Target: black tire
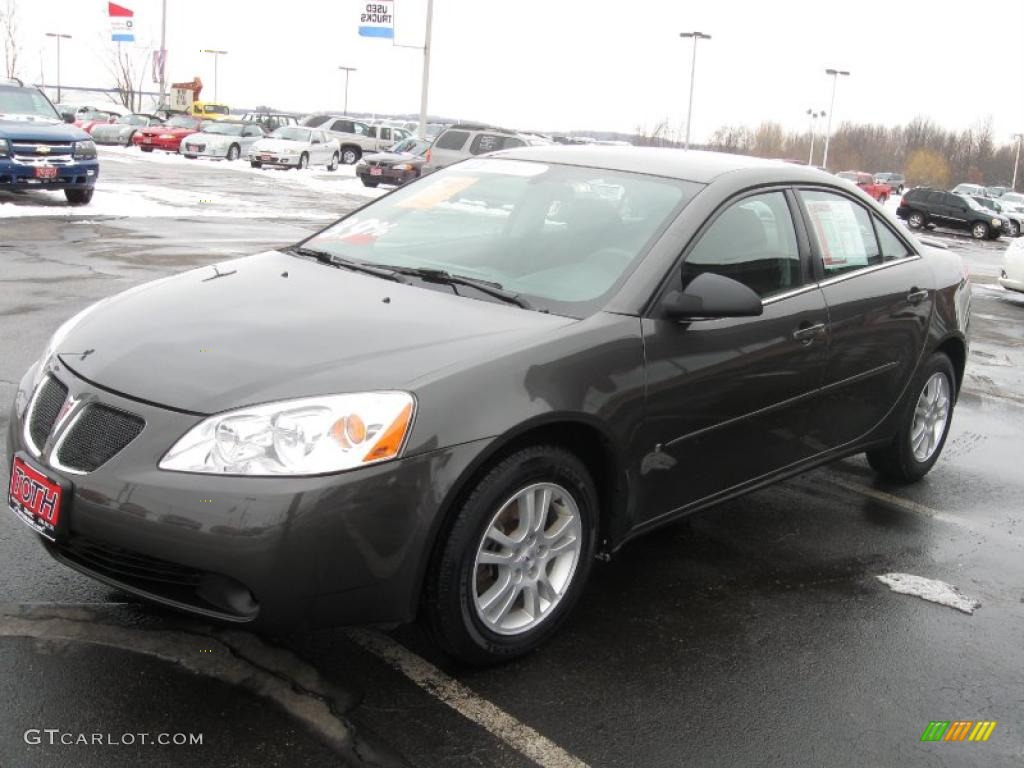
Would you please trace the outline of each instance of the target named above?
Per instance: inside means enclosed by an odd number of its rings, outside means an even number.
[[[129,147],[130,147],[134,144],[133,140],[135,136],[135,135],[134,131],[127,139],[124,146]]]
[[[85,205],[91,202],[94,192],[92,187],[87,189],[65,189],[65,195],[69,205]]]
[[[972,237],[978,240],[989,239],[991,235],[990,227],[983,222],[980,221],[972,223],[970,230]]]
[[[919,371],[907,392],[907,400],[902,404],[898,431],[892,442],[887,446],[865,452],[868,462],[876,472],[890,479],[902,482],[915,482],[927,474],[941,454],[951,424],[957,392],[954,367],[948,356],[940,352],[931,355]],[[936,373],[945,375],[949,396],[945,427],[933,453],[924,461],[920,461],[915,457],[912,444],[912,433],[918,401],[926,385]]]
[[[309,157],[307,153],[301,153],[298,163],[296,167],[297,170],[303,170],[309,168]]]
[[[338,153],[334,153],[330,163],[327,167],[327,171],[332,172],[336,171],[339,166],[339,157]]]
[[[911,211],[907,217],[908,226],[913,229],[922,229],[927,223],[927,217],[923,212],[917,211]]]
[[[537,648],[557,630],[581,595],[593,562],[597,537],[598,501],[594,484],[586,468],[578,458],[563,448],[551,445],[537,445],[517,451],[497,463],[477,482],[461,505],[445,538],[441,541],[429,573],[424,593],[423,616],[434,639],[447,653],[459,660],[474,665],[485,665],[503,662],[525,654]],[[486,529],[503,503],[529,484],[552,481],[570,493],[580,512],[581,545],[575,569],[559,600],[535,628],[512,635],[501,635],[487,628],[477,614],[473,593],[476,553]]]
[[[229,148],[226,157],[227,161],[234,161],[239,159],[240,155],[240,146],[236,144],[232,144]]]
[[[153,147],[140,146],[140,150],[144,152],[149,152],[149,153],[153,152]]]
[[[367,187],[374,188],[378,186],[380,182],[377,180],[373,180],[363,177],[362,178],[362,183]]]
[[[344,146],[341,151],[341,163],[347,165],[354,165],[360,161],[362,154],[361,150],[357,147],[353,146]]]
[[[262,163],[259,161],[250,161],[250,164],[252,168],[257,168],[257,169],[262,167]]]

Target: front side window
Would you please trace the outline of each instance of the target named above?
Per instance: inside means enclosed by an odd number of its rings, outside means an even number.
[[[891,261],[901,259],[907,257],[910,253],[905,245],[886,224],[877,217],[872,216],[878,238],[881,254],[883,261]]]
[[[684,285],[703,272],[713,272],[745,284],[763,298],[799,287],[803,281],[800,259],[793,221],[784,193],[772,192],[744,198],[733,204],[715,219],[685,260],[683,268]]]
[[[840,195],[816,190],[803,190],[800,194],[808,214],[813,235],[817,243],[826,278],[882,263],[882,258],[870,215],[862,206]]]
[[[536,308],[580,318],[599,308],[660,232],[699,189],[701,185],[672,179],[564,165],[481,158],[468,160],[389,194],[313,237],[304,246],[348,259],[398,268],[426,268],[488,281],[522,296]],[[487,299],[467,287],[457,293]]]
[[[438,149],[457,150],[461,150],[464,146],[469,136],[469,132],[451,130],[444,133],[438,138],[434,146]]]

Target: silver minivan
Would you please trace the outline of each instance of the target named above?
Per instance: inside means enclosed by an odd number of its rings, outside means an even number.
[[[436,139],[427,154],[423,172],[425,174],[471,157],[505,149],[535,145],[549,144],[550,142],[535,135],[484,125],[463,123],[448,126]]]

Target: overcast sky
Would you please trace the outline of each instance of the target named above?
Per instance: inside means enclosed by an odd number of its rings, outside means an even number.
[[[666,118],[677,127],[685,121],[692,44],[677,37],[680,31],[699,30],[714,36],[698,48],[693,134],[699,142],[721,125],[775,120],[789,127],[805,128],[807,108],[828,109],[831,85],[825,67],[851,70],[839,83],[834,119],[896,124],[923,114],[950,128],[966,128],[990,116],[999,142],[1024,129],[1024,101],[1019,94],[1024,71],[1024,0],[977,5],[965,17],[963,1],[943,0],[734,0],[615,2],[592,0],[435,0],[430,113],[554,131],[590,128],[630,132]],[[203,98],[213,99],[213,57],[199,52],[203,48],[227,49],[220,62],[219,97],[232,106],[272,105],[289,110],[341,109],[343,80],[337,65],[355,66],[348,102],[354,111],[416,112],[419,105],[422,52],[356,34],[362,3],[355,0],[168,0],[167,42],[170,80],[188,80],[198,74],[208,86]],[[111,85],[103,65],[109,32],[106,0],[18,0],[22,22],[22,74],[36,82],[42,68],[49,82],[56,74],[55,47],[42,33],[59,30],[75,36],[62,47],[64,84]],[[421,45],[426,0],[396,0],[398,43]],[[136,15],[138,50],[159,44],[160,0],[124,0]],[[957,7],[955,18],[943,9]]]

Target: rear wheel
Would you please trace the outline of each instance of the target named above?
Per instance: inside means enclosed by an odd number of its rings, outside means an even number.
[[[94,189],[90,188],[88,189],[66,189],[65,194],[67,201],[70,205],[85,205],[92,201]]]
[[[508,660],[532,651],[555,632],[581,594],[594,557],[598,504],[594,483],[580,459],[558,446],[543,445],[525,448],[505,458],[480,479],[463,503],[432,567],[425,592],[425,617],[438,644],[452,656],[471,664],[488,664]]]
[[[892,479],[905,482],[913,482],[924,476],[932,467],[940,455],[950,427],[956,395],[954,369],[949,357],[942,353],[935,353],[925,363],[908,392],[908,399],[904,404],[898,433],[890,444],[882,448],[868,451],[866,455],[869,463],[876,472]]]
[[[921,229],[926,223],[926,219],[924,214],[917,211],[912,211],[907,218],[908,226],[913,229]]]
[[[226,156],[228,161],[233,161],[237,160],[240,156],[240,147],[236,144],[232,144],[229,148]]]
[[[341,157],[341,162],[346,165],[352,165],[358,162],[361,156],[361,151],[356,147],[347,146],[347,147],[342,148]]]
[[[989,226],[982,222],[977,222],[972,225],[971,230],[972,237],[980,240],[989,238]]]

